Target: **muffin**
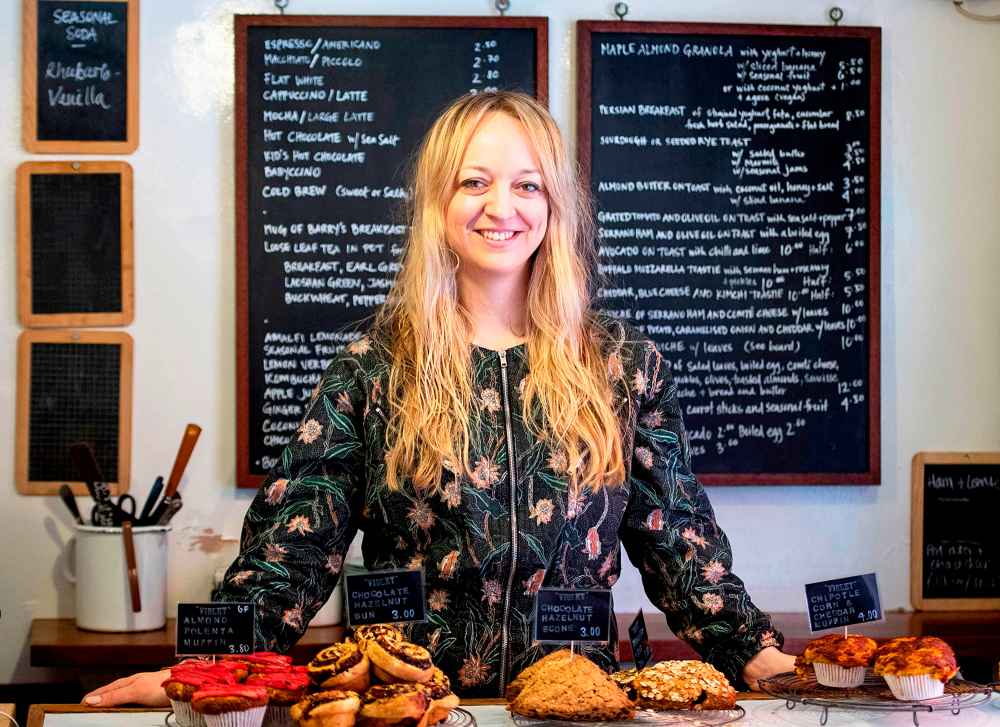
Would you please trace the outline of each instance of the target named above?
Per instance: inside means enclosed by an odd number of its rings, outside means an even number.
[[[189,661],[171,668],[169,678],[161,684],[171,704],[179,727],[205,727],[205,722],[201,715],[194,711],[191,706],[192,697],[199,690],[211,686],[237,683],[233,671],[220,665],[213,665],[207,662],[195,663]]]
[[[326,690],[309,695],[291,707],[290,714],[300,727],[353,727],[361,703],[358,693],[347,690]]]
[[[806,677],[812,670],[818,683],[825,686],[837,688],[852,688],[860,686],[864,681],[866,668],[871,662],[877,646],[874,640],[866,636],[830,634],[808,642],[802,655],[796,659],[796,673]]]
[[[290,714],[290,707],[303,698],[310,681],[308,676],[301,670],[294,671],[290,670],[282,672],[271,670],[266,673],[251,674],[245,683],[249,686],[263,687],[267,690],[268,702],[263,722],[264,727],[293,727],[294,722]]]
[[[940,696],[944,693],[944,684],[957,674],[957,664],[953,650],[947,643],[937,637],[898,637],[885,642],[876,649],[874,656],[874,672],[884,678],[895,698],[904,701],[927,699]]]
[[[324,689],[352,690],[360,693],[365,691],[370,685],[370,662],[356,642],[341,642],[330,646],[319,652],[307,666],[309,677],[315,684]]]
[[[234,662],[245,665],[250,674],[263,671],[268,668],[291,668],[292,660],[291,656],[283,655],[269,651],[261,651],[250,654],[240,655],[228,655],[223,657],[223,661],[228,662]]]
[[[264,687],[233,684],[225,685],[209,686],[194,693],[190,704],[196,713],[203,715],[207,727],[261,727],[264,715],[267,708],[267,691]]]

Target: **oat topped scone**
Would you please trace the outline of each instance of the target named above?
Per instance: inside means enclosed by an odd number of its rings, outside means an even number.
[[[735,706],[736,692],[723,674],[707,663],[693,660],[667,660],[640,671],[634,682],[640,707],[660,710],[677,709],[729,709]]]

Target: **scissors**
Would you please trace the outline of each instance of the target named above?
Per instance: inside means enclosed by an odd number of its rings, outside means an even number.
[[[136,502],[132,495],[128,494],[124,494],[119,497],[117,502],[114,506],[114,512],[113,516],[117,526],[126,521],[133,522],[136,520]]]

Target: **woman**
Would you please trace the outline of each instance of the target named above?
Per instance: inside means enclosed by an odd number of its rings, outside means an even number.
[[[670,627],[738,685],[793,668],[793,658],[777,651],[782,639],[731,571],[731,552],[702,488],[689,469],[689,451],[670,369],[647,338],[590,308],[595,249],[591,212],[555,123],[545,109],[528,96],[502,92],[462,97],[434,123],[419,153],[413,184],[411,224],[401,272],[369,335],[351,344],[327,369],[299,430],[247,512],[241,550],[216,597],[257,603],[258,648],[288,649],[298,638],[341,574],[345,552],[359,528],[368,569],[425,568],[429,617],[410,637],[429,648],[460,694],[496,697],[519,671],[543,654],[531,637],[534,595],[540,587],[611,588],[619,576],[619,542],[641,571],[646,594],[666,613]],[[87,696],[105,704],[161,699],[156,674],[131,677]],[[610,648],[601,644],[587,653],[606,668],[615,664]]]

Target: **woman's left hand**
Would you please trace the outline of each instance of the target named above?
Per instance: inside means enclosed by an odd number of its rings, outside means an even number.
[[[744,680],[752,690],[758,691],[758,680],[768,678],[778,674],[793,671],[796,657],[782,652],[775,647],[766,647],[759,652],[745,665],[742,675]]]

